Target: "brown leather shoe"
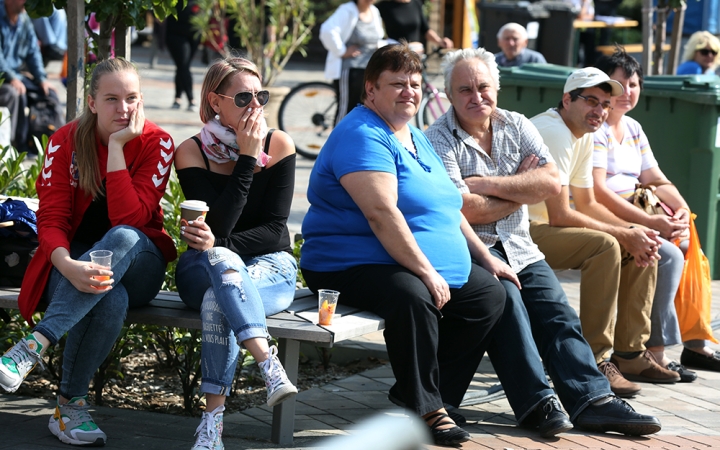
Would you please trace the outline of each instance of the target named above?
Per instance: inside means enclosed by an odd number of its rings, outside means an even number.
[[[680,381],[680,375],[676,372],[667,369],[659,365],[652,354],[646,350],[640,355],[632,359],[627,359],[614,355],[611,358],[611,362],[616,365],[623,376],[628,380],[653,383],[674,383]]]
[[[603,362],[598,365],[598,369],[609,381],[611,389],[618,397],[627,398],[633,397],[641,391],[641,386],[631,382],[624,378],[616,366],[610,362]]]

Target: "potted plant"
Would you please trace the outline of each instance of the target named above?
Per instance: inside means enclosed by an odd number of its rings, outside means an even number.
[[[277,128],[277,112],[280,103],[290,89],[272,86],[295,51],[305,55],[305,46],[310,39],[315,17],[309,0],[198,0],[201,13],[192,18],[192,22],[204,43],[223,56],[228,56],[232,51],[227,44],[227,35],[233,33],[237,36],[244,56],[255,63],[262,74],[264,87],[271,87],[271,100],[265,108],[268,115],[268,126]]]

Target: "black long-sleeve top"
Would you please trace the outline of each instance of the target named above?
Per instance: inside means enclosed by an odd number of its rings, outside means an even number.
[[[177,171],[181,187],[187,199],[204,201],[210,207],[205,221],[210,227],[215,237],[215,246],[226,247],[244,257],[250,257],[282,251],[292,252],[287,224],[294,190],[296,154],[284,158],[272,166],[253,174],[257,159],[241,154],[231,175],[218,174],[199,167],[184,168]]]

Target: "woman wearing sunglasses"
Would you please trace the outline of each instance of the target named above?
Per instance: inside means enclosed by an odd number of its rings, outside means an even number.
[[[691,35],[691,36],[684,48],[683,55],[683,63],[677,68],[676,75],[686,75],[713,74],[718,63],[716,57],[720,49],[720,40],[708,31],[699,31]]]
[[[196,432],[197,438],[193,450],[222,448],[221,433],[225,398],[231,390],[240,344],[247,349],[258,364],[267,387],[268,405],[273,406],[297,393],[276,356],[278,348],[269,346],[265,317],[287,309],[294,297],[297,268],[292,252],[287,224],[293,194],[296,157],[293,141],[282,131],[268,131],[262,109],[269,99],[269,93],[262,89],[258,68],[245,58],[232,58],[217,61],[209,68],[202,87],[199,117],[205,125],[199,133],[182,143],[177,149],[175,167],[186,199],[204,201],[210,207],[205,219],[192,221],[181,228],[181,234],[189,248],[181,257],[176,270],[176,283],[182,299],[188,306],[202,311],[203,326],[201,391],[206,394],[206,411]]]

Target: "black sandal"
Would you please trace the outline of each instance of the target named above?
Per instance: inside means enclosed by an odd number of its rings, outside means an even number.
[[[470,439],[470,434],[458,426],[456,424],[454,427],[443,429],[437,429],[441,426],[454,423],[446,413],[438,412],[424,419],[429,426],[435,444],[441,446],[456,446]],[[430,424],[427,422],[436,419]]]

